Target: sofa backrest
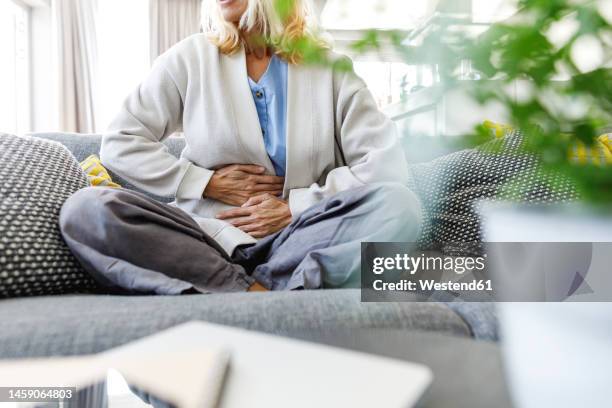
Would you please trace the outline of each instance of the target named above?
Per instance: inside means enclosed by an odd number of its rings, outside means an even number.
[[[102,137],[98,134],[59,133],[33,133],[32,136],[42,138],[59,142],[68,148],[79,162],[93,154],[99,155]],[[171,154],[179,157],[185,145],[183,138],[175,137],[171,137],[163,142],[168,148]]]
[[[59,133],[34,133],[30,135],[36,137],[58,142],[67,147],[78,161],[80,162],[93,154],[99,155],[101,144],[101,135],[93,134]],[[162,202],[169,202],[174,199],[171,197],[161,197],[150,194],[134,186],[118,175],[109,170],[112,178],[115,182],[123,187],[133,190],[142,192]],[[168,148],[169,152],[178,158],[185,146],[184,139],[176,137],[172,137],[163,142]]]
[[[98,134],[56,133],[32,133],[31,135],[37,137],[55,141],[60,143],[68,148],[79,162],[94,154],[99,155],[102,136]],[[449,152],[441,149],[434,149],[432,144],[425,145],[420,139],[404,138],[400,141],[405,152],[421,152],[421,159],[416,162],[423,161],[425,156],[422,151],[434,151],[437,153],[431,157],[427,157],[427,160]],[[170,153],[178,158],[185,146],[184,138],[178,137],[171,137],[163,141]],[[109,170],[109,172],[114,181],[123,187],[142,192],[155,199],[164,202],[169,202],[174,199],[171,197],[161,197],[152,195],[137,188],[118,175]],[[406,158],[410,158],[409,153]]]

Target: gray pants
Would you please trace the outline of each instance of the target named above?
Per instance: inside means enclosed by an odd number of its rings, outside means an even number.
[[[339,193],[306,210],[287,227],[253,245],[237,248],[230,257],[207,235],[189,215],[176,207],[158,202],[142,194],[127,190],[94,187],[80,190],[66,201],[60,213],[60,227],[67,244],[83,266],[98,282],[111,291],[134,293],[149,293],[173,295],[194,291],[203,293],[245,291],[256,281],[271,290],[313,289],[325,287],[360,287],[360,242],[415,241],[421,226],[421,211],[419,201],[409,189],[398,184],[375,184]]]

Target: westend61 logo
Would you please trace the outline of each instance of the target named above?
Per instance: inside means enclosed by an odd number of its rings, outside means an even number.
[[[416,255],[396,253],[392,256],[377,256],[372,258],[370,271],[375,277],[369,288],[375,291],[393,291],[412,292],[422,294],[440,291],[463,292],[469,292],[492,291],[492,283],[490,279],[481,279],[476,276],[486,271],[486,255],[478,257],[456,257],[436,255],[427,255],[423,253]],[[457,276],[468,274],[474,278],[469,277],[463,281],[457,280]],[[449,273],[451,277],[443,277]]]
[[[448,271],[452,271],[457,274],[463,274],[468,271],[484,271],[486,267],[485,261],[486,255],[479,257],[426,256],[423,252],[417,257],[407,254],[397,254],[393,257],[376,257],[373,259],[372,272],[377,275],[382,274],[389,270],[404,271],[413,275],[420,271],[438,271],[443,270]]]
[[[362,243],[362,301],[450,301],[461,298],[482,301],[493,301],[493,283],[487,273],[487,254],[475,252],[482,248],[462,246],[462,252],[472,252],[475,256],[451,256],[448,252],[419,249],[412,243]]]

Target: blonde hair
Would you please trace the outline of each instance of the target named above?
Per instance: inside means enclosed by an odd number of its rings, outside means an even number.
[[[210,41],[219,47],[223,54],[233,54],[239,51],[243,44],[240,32],[256,31],[261,34],[263,40],[271,46],[275,54],[292,64],[300,63],[303,56],[301,50],[305,44],[325,49],[329,49],[329,44],[320,30],[311,0],[248,0],[247,8],[240,21],[237,25],[226,21],[216,0],[204,0],[202,11],[202,26]],[[278,7],[282,4],[287,5],[288,9],[281,14]]]

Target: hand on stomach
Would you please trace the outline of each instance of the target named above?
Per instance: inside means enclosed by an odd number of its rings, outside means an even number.
[[[250,199],[260,195],[267,194],[274,196],[278,196],[282,194],[284,182],[284,177],[265,175],[265,168],[261,166],[234,164],[219,169],[215,171],[204,192],[204,198],[211,198],[232,206],[242,206]]]
[[[228,221],[230,224],[255,238],[262,238],[277,232],[291,223],[292,215],[288,203],[280,198],[269,194],[261,194],[250,199],[240,207],[219,213],[216,218]]]

